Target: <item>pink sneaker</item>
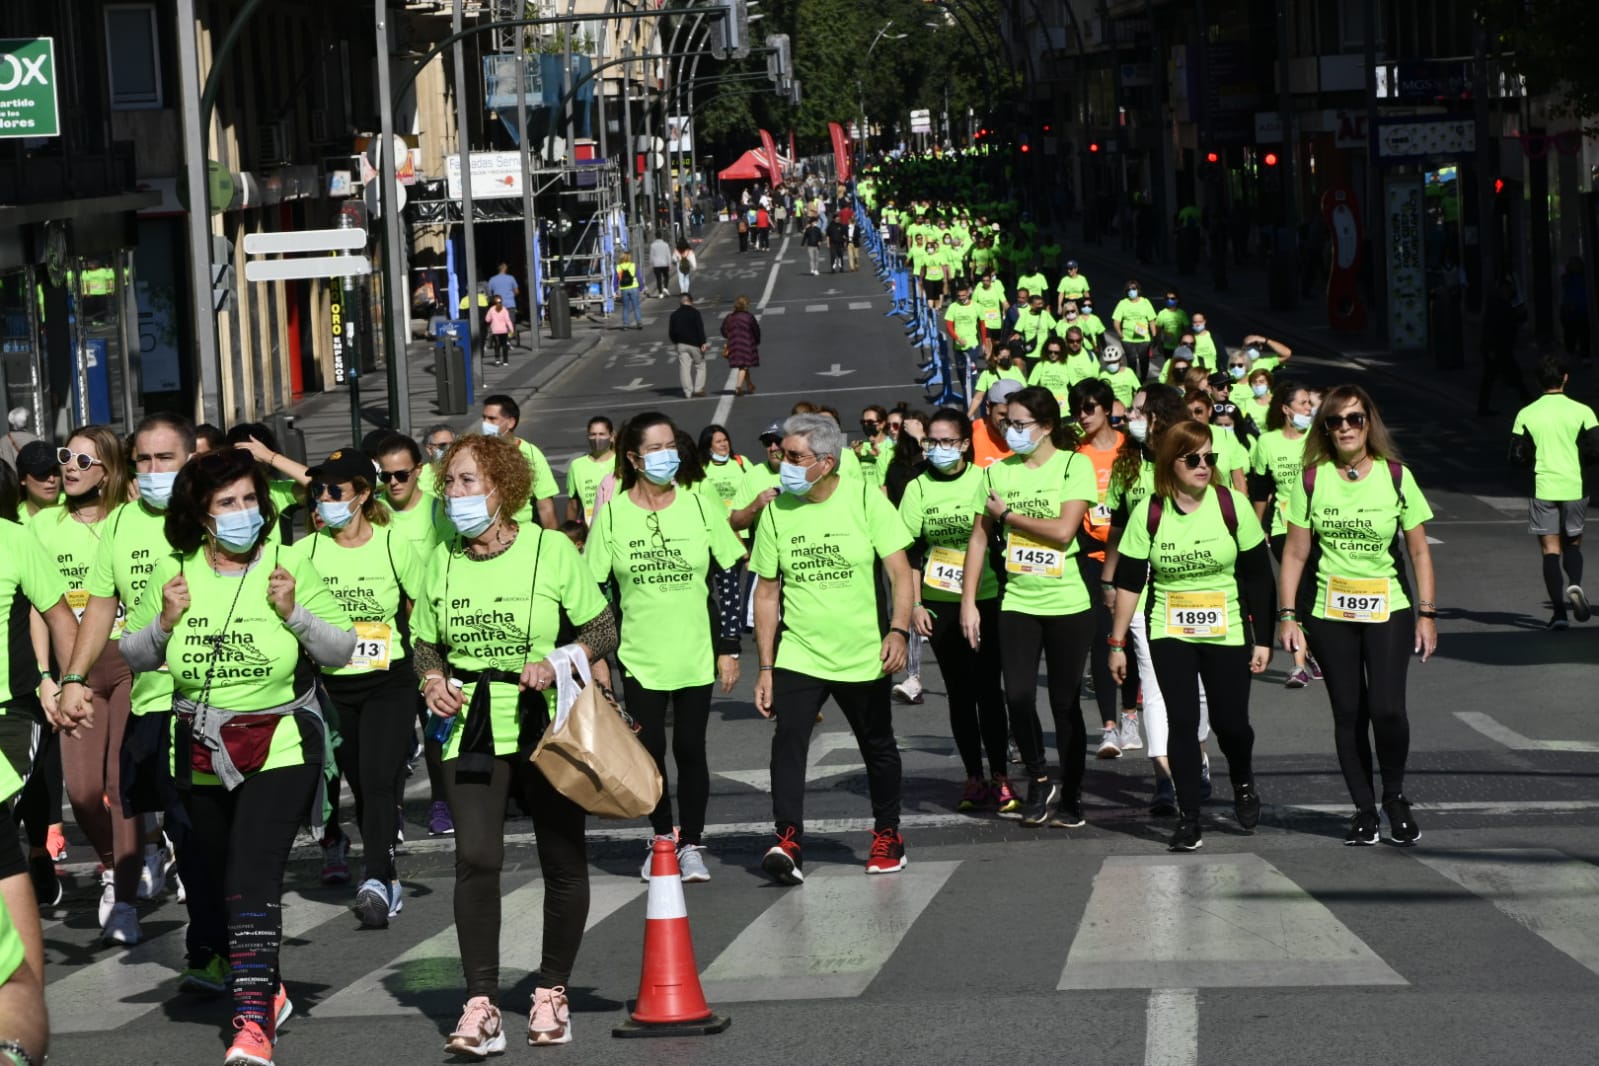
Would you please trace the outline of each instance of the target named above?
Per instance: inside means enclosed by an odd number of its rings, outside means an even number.
[[[976,811],[987,805],[990,800],[990,791],[986,782],[981,777],[972,777],[967,779],[957,806],[957,810],[963,812]]]
[[[1012,789],[1006,776],[996,776],[991,783],[991,793],[993,802],[998,814],[1002,817],[1013,818],[1020,818],[1021,802]]]
[[[528,1041],[531,1046],[544,1046],[570,1043],[572,1039],[569,1002],[564,987],[558,986],[553,988],[537,988],[533,994],[529,1020]]]
[[[448,1052],[482,1058],[492,1054],[503,1053],[506,1049],[506,1039],[503,1031],[500,1012],[486,996],[479,996],[469,999],[455,1029],[448,1039],[446,1048]]]

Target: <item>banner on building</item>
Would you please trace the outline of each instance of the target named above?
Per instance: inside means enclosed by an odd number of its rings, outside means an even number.
[[[848,139],[842,126],[836,122],[829,122],[829,128],[834,152],[836,173],[839,181],[848,181],[850,176],[850,165]]]
[[[692,120],[691,116],[685,115],[669,116],[667,122],[666,151],[671,154],[686,154],[692,157],[694,150]]]
[[[53,37],[25,39],[0,39],[0,100],[0,138],[37,137],[56,137],[60,133],[59,111],[56,87],[56,69]]]
[[[1384,184],[1385,223],[1387,236],[1388,320],[1389,345],[1396,350],[1425,349],[1427,341],[1428,317],[1423,226],[1426,207],[1421,175],[1406,175],[1387,179]]]
[[[760,129],[759,133],[763,149],[767,159],[770,163],[771,181],[774,186],[781,184],[783,180],[781,159],[777,155],[774,141],[770,133],[764,129]]]

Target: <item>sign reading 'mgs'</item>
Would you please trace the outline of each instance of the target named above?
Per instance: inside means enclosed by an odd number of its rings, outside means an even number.
[[[0,138],[35,137],[54,137],[59,135],[59,117],[56,87],[56,68],[52,38],[0,39]]]

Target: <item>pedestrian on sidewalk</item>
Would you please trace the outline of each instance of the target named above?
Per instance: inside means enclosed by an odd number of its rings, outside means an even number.
[[[1484,364],[1478,395],[1478,415],[1488,416],[1496,413],[1489,406],[1494,384],[1501,380],[1513,384],[1523,407],[1532,400],[1515,353],[1519,328],[1527,317],[1525,304],[1517,299],[1513,281],[1507,276],[1501,279],[1494,294],[1485,307],[1482,324],[1482,349]]]
[[[702,314],[694,305],[691,294],[683,293],[679,308],[670,316],[668,324],[669,340],[675,347],[679,363],[680,379],[685,398],[701,397],[705,395],[706,379],[705,359],[708,346]]]
[[[733,310],[721,323],[721,333],[725,340],[725,354],[728,364],[739,371],[738,379],[735,385],[735,396],[756,391],[750,370],[760,365],[759,348],[761,337],[759,322],[749,310],[749,297],[740,294],[735,300]]]
[[[518,312],[518,298],[520,294],[519,284],[510,271],[507,263],[501,262],[498,266],[498,272],[487,281],[486,288],[489,297],[499,297],[510,316],[512,343],[515,343],[516,323]]]
[[[629,252],[621,252],[616,271],[616,280],[621,299],[622,323],[620,328],[627,329],[630,311],[637,329],[642,330],[643,326],[641,311],[641,288],[638,276],[638,268]]]
[[[671,245],[665,238],[664,234],[658,233],[649,249],[650,263],[657,288],[656,298],[666,298],[669,274],[674,264],[674,253]]]
[[[818,276],[819,253],[823,238],[822,232],[817,219],[813,216],[807,219],[801,242],[807,253],[810,275]]]
[[[508,365],[508,350],[513,328],[511,312],[506,308],[500,296],[495,295],[486,316],[486,322],[494,356],[494,365],[501,366]]]

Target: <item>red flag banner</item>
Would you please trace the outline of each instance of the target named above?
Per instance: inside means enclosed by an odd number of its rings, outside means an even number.
[[[760,129],[759,133],[764,152],[770,165],[771,179],[773,186],[781,184],[783,180],[781,163],[776,151],[774,141],[770,133],[764,129]]]
[[[790,160],[792,165],[798,165],[798,161],[793,130],[791,129],[788,133],[788,144],[790,155]]]
[[[850,177],[850,163],[848,141],[845,131],[838,122],[830,122],[829,126],[835,157],[835,166],[839,181],[848,181]]]

